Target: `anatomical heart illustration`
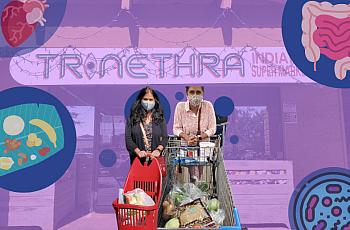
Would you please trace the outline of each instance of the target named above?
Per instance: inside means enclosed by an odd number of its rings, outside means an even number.
[[[49,7],[45,0],[12,0],[5,6],[2,12],[1,22],[2,30],[4,37],[9,45],[13,47],[17,47],[24,43],[34,32],[39,23],[42,27],[46,21],[44,17],[45,10]]]
[[[342,81],[346,76],[347,71],[350,70],[350,4],[339,4],[333,5],[328,2],[321,2],[309,1],[304,4],[302,11],[303,20],[302,23],[302,30],[303,32],[301,40],[304,48],[305,48],[306,59],[314,64],[314,71],[317,71],[317,61],[319,61],[321,55],[325,55],[328,58],[335,61],[334,70],[335,76]]]

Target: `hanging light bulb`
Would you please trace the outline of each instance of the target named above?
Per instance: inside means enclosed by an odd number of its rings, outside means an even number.
[[[225,9],[232,8],[232,0],[221,0],[221,4],[220,7],[221,9]]]
[[[130,0],[122,0],[121,5],[121,9],[125,10],[129,10],[130,8]]]

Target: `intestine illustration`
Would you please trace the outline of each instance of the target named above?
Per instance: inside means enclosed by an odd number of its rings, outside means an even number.
[[[333,5],[328,2],[323,2],[309,1],[304,4],[302,11],[303,18],[301,27],[303,32],[301,40],[304,48],[307,60],[314,63],[314,71],[317,71],[317,63],[319,60],[321,55],[324,55],[330,59],[336,61],[334,67],[335,76],[342,81],[346,76],[347,71],[350,70],[350,4],[339,4]]]

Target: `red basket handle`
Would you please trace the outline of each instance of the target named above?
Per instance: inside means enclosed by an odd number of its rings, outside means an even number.
[[[151,154],[153,153],[147,153],[146,156],[146,161],[142,164],[145,166],[146,165],[149,160],[150,162],[150,163],[156,158]]]

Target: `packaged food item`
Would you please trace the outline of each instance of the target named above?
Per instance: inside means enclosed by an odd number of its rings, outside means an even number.
[[[208,213],[200,199],[198,199],[194,201],[179,208],[179,218],[181,226],[182,227],[189,227],[195,224],[207,225],[209,223],[213,222],[211,217],[209,213]]]
[[[139,188],[138,188],[124,194],[126,204],[130,204],[144,206],[151,206],[155,205],[155,203],[151,197],[141,189]]]
[[[198,221],[203,221],[204,219],[209,217],[209,216],[205,210],[201,205],[197,204],[193,205],[188,205],[185,209],[180,215],[180,220],[182,224],[186,226],[187,225],[193,222]]]

